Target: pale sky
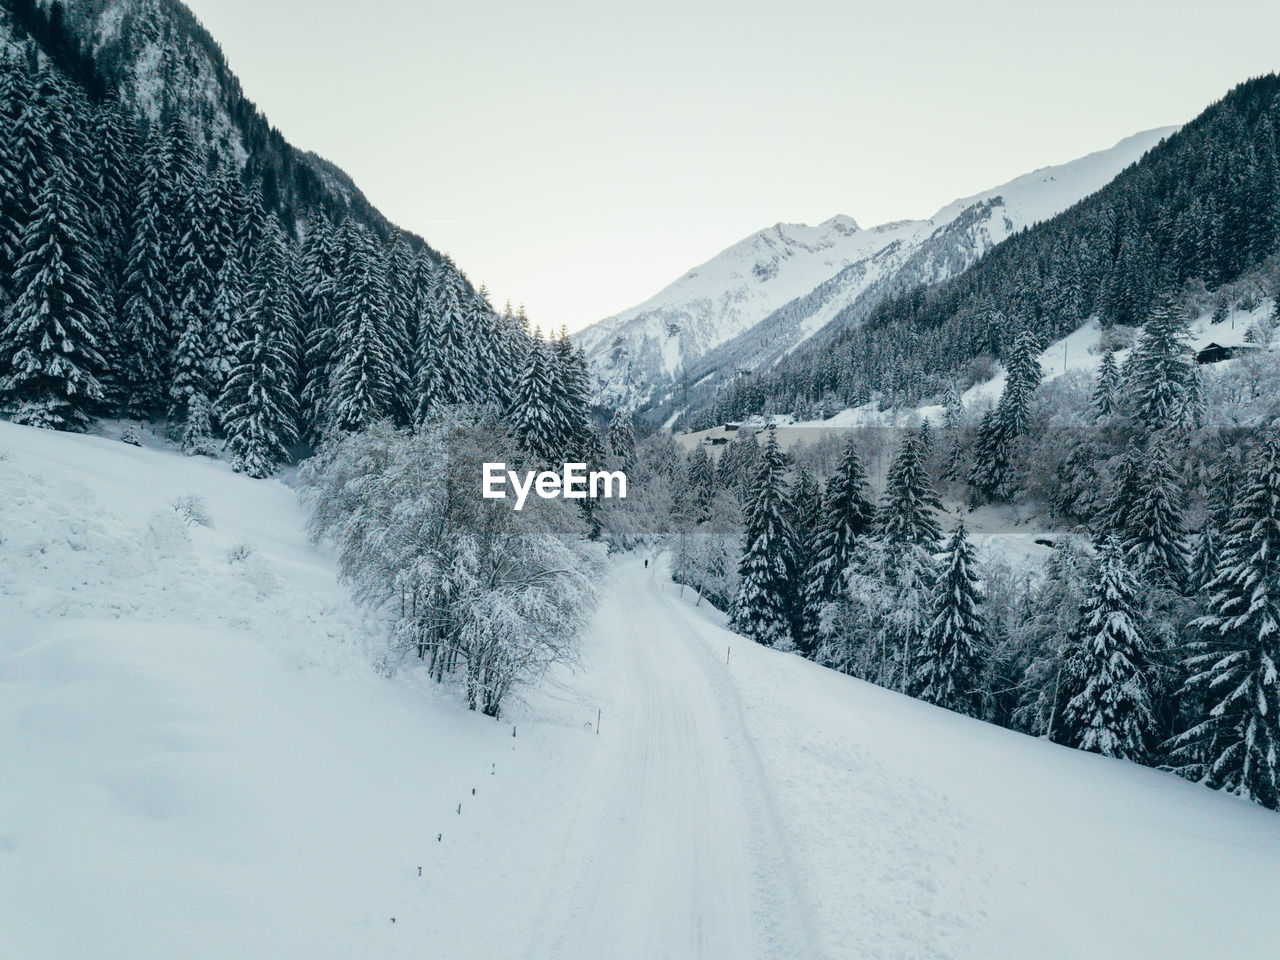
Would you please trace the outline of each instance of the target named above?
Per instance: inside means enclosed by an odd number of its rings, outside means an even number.
[[[487,284],[496,305],[522,302],[542,327],[581,327],[636,304],[733,242],[778,221],[816,223],[843,212],[863,225],[929,216],[945,204],[1039,168],[1110,146],[1130,133],[1189,120],[1239,81],[1280,68],[1280,4],[1274,0],[1068,0],[1050,5],[1026,0],[880,0],[609,2],[605,0],[358,0],[185,0],[221,45],[247,94],[296,147],[315,151],[341,166],[388,218],[452,255],[473,282]]]

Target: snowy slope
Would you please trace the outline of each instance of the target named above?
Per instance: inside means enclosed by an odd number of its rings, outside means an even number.
[[[836,318],[856,307],[867,312],[894,284],[932,282],[961,272],[990,248],[1013,233],[1059,212],[1100,188],[1176,128],[1170,127],[1140,133],[1106,149],[1066,164],[1044,168],[987,191],[949,204],[928,220],[897,222],[861,231],[849,217],[835,217],[816,227],[778,224],[737,243],[668,286],[646,302],[596,324],[576,336],[590,360],[605,402],[635,407],[664,395],[681,372],[694,380],[754,368],[793,348]]]
[[[0,424],[0,954],[28,959],[264,957],[779,958],[1262,958],[1274,955],[1280,817],[1150,769],[1078,753],[951,714],[752,644],[723,630],[721,617],[634,556],[617,562],[579,671],[554,673],[501,723],[470,714],[406,670],[391,680],[370,668],[375,628],[343,599],[330,559],[304,542],[301,512],[285,484],[243,480],[212,462]],[[177,532],[168,500],[193,492],[205,498],[215,527]],[[251,566],[228,563],[227,550],[246,541],[257,551]]]
[[[1103,333],[1097,318],[1092,318],[1070,333],[1049,345],[1039,356],[1044,383],[1070,372],[1095,376],[1104,356],[1099,346]],[[789,431],[793,434],[816,428],[824,430],[870,426],[913,426],[925,418],[939,425],[945,412],[941,405],[928,405],[912,408],[882,410],[873,402],[861,406],[842,410],[825,420],[788,422]],[[1269,317],[1274,308],[1272,298],[1261,298],[1253,310],[1232,309],[1229,319],[1217,324],[1212,323],[1212,309],[1206,308],[1192,318],[1187,327],[1187,338],[1192,349],[1198,351],[1212,344],[1230,347],[1246,344],[1249,329],[1253,323]],[[966,390],[961,398],[963,405],[969,410],[982,410],[997,403],[1004,389],[1007,372],[999,365],[993,377]],[[686,435],[685,443],[698,442],[705,436],[723,435],[723,431],[719,428]],[[1129,349],[1115,351],[1115,360],[1121,365],[1128,357]],[[1227,361],[1215,367],[1220,369],[1235,361]]]
[[[455,697],[405,673],[391,681],[374,669],[382,629],[347,602],[330,557],[306,543],[303,512],[287,485],[235,476],[222,464],[90,437],[61,435],[0,423],[0,956],[32,960],[270,957],[276,960],[503,956],[532,929],[546,893],[528,873],[529,864],[552,860],[563,838],[563,808],[600,743],[585,724],[597,715],[586,677],[556,676],[533,706],[513,704],[510,727],[464,711]],[[190,493],[203,497],[215,526],[185,529],[168,503]],[[244,543],[254,551],[248,562],[230,563],[228,552]]]

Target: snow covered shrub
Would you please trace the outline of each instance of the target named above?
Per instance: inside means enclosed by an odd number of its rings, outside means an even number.
[[[129,425],[124,428],[119,440],[123,443],[137,447],[142,447],[140,436],[136,427]]]
[[[150,518],[142,538],[144,546],[162,558],[171,558],[183,555],[190,551],[191,543],[190,536],[186,523],[175,512],[155,512]]]
[[[193,493],[173,499],[170,505],[188,526],[197,525],[212,529],[213,524],[207,504],[203,498]]]
[[[279,586],[279,582],[266,559],[254,551],[240,562],[234,565],[234,569],[238,572],[242,579],[252,586],[259,597],[264,597],[276,592]]]
[[[274,593],[279,586],[279,582],[266,559],[262,557],[252,545],[242,541],[233,546],[227,553],[227,561],[239,577],[253,586],[260,597]]]
[[[398,431],[385,422],[335,439],[299,471],[311,512],[311,536],[331,541],[337,549],[342,576],[359,599],[387,611],[395,622],[392,639],[401,656],[418,656],[439,682],[450,676],[461,681],[469,707],[497,717],[505,698],[517,684],[534,679],[553,663],[573,659],[578,635],[584,630],[597,599],[593,582],[604,559],[603,546],[587,542],[578,507],[567,500],[530,500],[522,511],[481,496],[482,462],[521,463],[522,457],[505,427],[492,415],[453,407],[412,432]]]
[[[1118,324],[1102,328],[1098,344],[1092,351],[1100,355],[1131,348],[1137,340],[1139,328]]]

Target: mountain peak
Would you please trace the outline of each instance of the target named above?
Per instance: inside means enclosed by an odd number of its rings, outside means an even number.
[[[821,224],[822,228],[829,229],[848,234],[860,231],[861,229],[858,223],[852,217],[842,214],[837,214]]]
[[[589,327],[577,336],[601,382],[603,401],[635,408],[660,401],[683,372],[700,381],[715,373],[754,369],[791,350],[839,316],[846,318],[856,301],[863,310],[899,282],[933,282],[959,272],[1012,233],[1050,217],[1096,191],[1177,128],[1162,128],[1130,136],[1111,147],[1057,166],[1044,167],[976,195],[949,203],[928,220],[896,221],[863,231],[853,218],[840,213],[817,225],[780,222],[741,240],[684,275],[645,302]]]

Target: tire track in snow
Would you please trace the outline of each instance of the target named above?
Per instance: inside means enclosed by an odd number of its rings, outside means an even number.
[[[753,847],[757,860],[756,895],[760,918],[766,922],[764,932],[769,938],[767,955],[817,957],[821,954],[813,934],[812,911],[804,896],[756,744],[748,731],[745,712],[728,664],[720,662],[705,633],[708,627],[684,602],[663,598],[674,605],[688,633],[698,634],[689,645],[716,689],[717,701],[723,712],[729,715],[727,729],[732,731],[735,751],[754,830]]]
[[[542,957],[680,958],[811,957],[815,954],[770,803],[730,680],[692,631],[682,608],[636,560],[620,564],[597,621],[597,642],[616,645],[618,701],[606,712],[615,742],[591,796],[582,799],[573,817],[574,829],[547,884],[548,921],[530,955]]]

